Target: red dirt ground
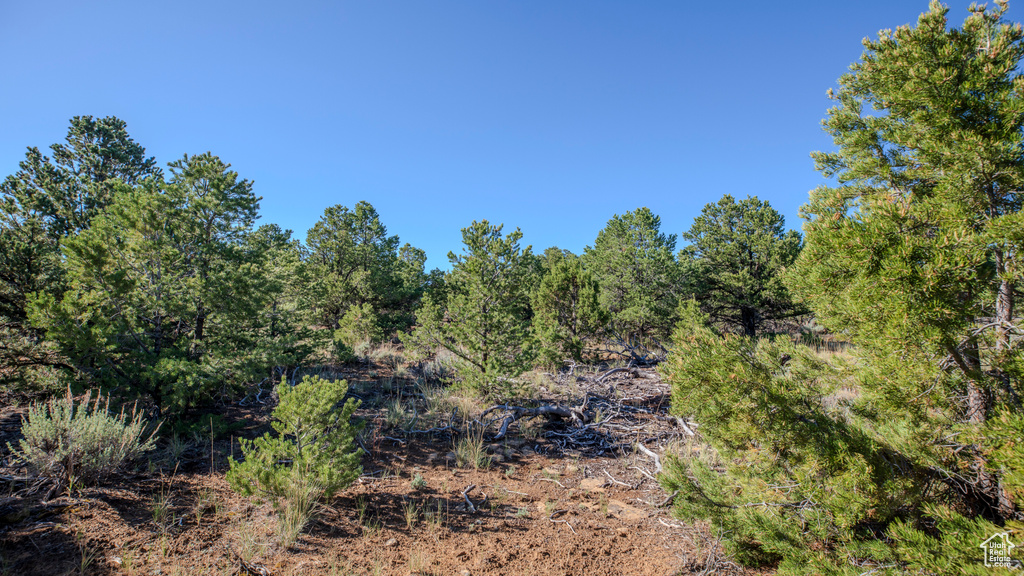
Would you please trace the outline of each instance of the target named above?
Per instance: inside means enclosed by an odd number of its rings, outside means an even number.
[[[380,425],[366,439],[363,477],[324,507],[289,550],[275,543],[276,517],[270,505],[236,495],[223,479],[229,453],[239,454],[237,441],[224,440],[214,444],[214,471],[210,471],[210,447],[195,440],[174,458],[166,447],[154,453],[147,470],[43,503],[43,492],[13,480],[0,486],[0,575],[177,575],[210,574],[323,575],[594,575],[749,574],[726,560],[708,527],[681,523],[661,506],[667,495],[649,475],[656,471],[653,459],[629,448],[638,441],[659,455],[683,436],[665,416],[668,388],[652,374],[621,373],[597,386],[592,379],[577,379],[575,394],[588,387],[608,395],[609,383],[619,404],[640,409],[573,442],[566,424],[554,422],[524,430],[514,423],[507,438],[487,446],[495,461],[485,470],[456,468],[449,433],[409,434]],[[0,445],[7,460],[6,442],[15,439],[23,408],[0,409]],[[226,414],[249,424],[243,435],[253,436],[265,426],[271,409],[261,406]],[[382,423],[382,401],[358,414],[373,423]],[[475,484],[468,495],[477,511],[468,510],[462,491]],[[163,502],[168,510],[162,520],[154,512]],[[10,469],[0,474],[16,475],[24,472]]]

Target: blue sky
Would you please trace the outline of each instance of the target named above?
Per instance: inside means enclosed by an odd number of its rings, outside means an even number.
[[[808,154],[832,145],[819,126],[829,105],[824,93],[861,53],[863,37],[913,21],[928,7],[925,0],[669,2],[548,1],[176,2],[0,1],[0,177],[15,171],[27,145],[45,148],[63,138],[72,115],[117,116],[160,163],[209,150],[228,162],[263,195],[261,223],[275,222],[303,236],[328,206],[366,200],[374,204],[390,232],[427,251],[429,267],[447,267],[446,252],[461,249],[460,229],[476,219],[504,222],[508,231],[518,226],[537,252],[553,244],[580,253],[612,215],[647,205],[662,218],[662,231],[677,234],[689,228],[703,206],[727,194],[765,198],[798,229],[798,208],[821,181]],[[951,4],[951,23],[963,22],[968,2]],[[1010,20],[1022,20],[1011,3]]]

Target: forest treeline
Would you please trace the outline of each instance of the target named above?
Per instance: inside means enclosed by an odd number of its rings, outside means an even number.
[[[259,202],[252,185],[212,153],[187,155],[160,168],[118,118],[73,117],[65,142],[53,145],[48,156],[31,147],[18,170],[0,185],[3,236],[0,242],[0,302],[4,335],[0,371],[7,385],[57,387],[68,382],[143,395],[165,414],[184,415],[274,373],[313,363],[347,362],[359,348],[397,337],[428,354],[441,347],[453,352],[461,382],[489,396],[513,395],[515,377],[539,361],[555,368],[603,352],[649,362],[664,356],[680,300],[698,297],[716,320],[753,336],[767,322],[801,313],[777,277],[801,250],[800,234],[785,229],[783,218],[764,201],[728,197],[708,206],[685,237],[692,244],[676,253],[676,236],[660,231],[660,219],[645,207],[613,217],[581,256],[552,247],[539,254],[520,244],[522,234],[482,220],[463,228],[463,248],[448,255],[452,269],[425,271],[426,253],[391,234],[370,202],[328,207],[301,242],[275,224],[257,226]]]
[[[1024,28],[1005,20],[1006,2],[971,7],[962,26],[950,26],[947,8],[935,1],[917,23],[864,40],[865,52],[829,95],[834,103],[823,124],[836,146],[812,157],[827,180],[802,209],[804,235],[786,230],[782,217],[764,201],[727,196],[707,206],[681,238],[662,231],[659,217],[644,207],[612,217],[582,254],[523,246],[521,232],[480,220],[462,229],[463,247],[449,254],[450,271],[425,271],[425,253],[390,234],[369,202],[328,208],[301,243],[275,225],[256,226],[258,203],[251,184],[211,153],[184,157],[159,168],[117,118],[74,117],[66,139],[45,156],[34,148],[0,188],[0,373],[6,386],[54,388],[69,383],[147,398],[168,418],[180,418],[284,367],[349,361],[370,343],[398,337],[411,355],[449,352],[455,369],[450,383],[499,401],[523,393],[517,376],[538,364],[562,369],[601,356],[654,364],[672,387],[672,412],[700,427],[678,454],[669,454],[661,480],[681,517],[709,521],[737,561],[790,574],[987,574],[992,569],[982,545],[994,535],[1015,540],[1024,528],[1024,415],[1018,302],[1022,275],[1024,160]],[[805,315],[855,345],[842,354],[821,353],[777,331],[778,322]],[[316,469],[331,470],[331,457],[317,455]],[[258,478],[255,463],[234,473]]]

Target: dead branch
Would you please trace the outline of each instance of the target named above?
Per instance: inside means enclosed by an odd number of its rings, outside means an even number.
[[[657,481],[656,478],[647,471],[644,469],[638,466],[631,466],[627,468],[638,470],[636,471],[638,471],[648,478],[652,480]]]
[[[556,480],[547,478],[541,478],[538,480],[545,481],[546,481],[554,483],[558,485],[564,489],[566,488],[565,486]]]
[[[643,452],[654,460],[656,468],[656,473],[662,473],[662,468],[659,457],[652,451],[645,447],[642,443],[638,442],[637,445],[638,449]]]
[[[655,418],[659,420],[671,422],[680,427],[690,436],[696,436],[693,428],[697,428],[697,424],[688,424],[683,418],[676,416],[663,416],[655,415]]]
[[[616,480],[607,470],[603,470],[604,473],[613,483],[621,485],[628,487],[632,489],[633,487],[629,484]]]
[[[476,484],[472,484],[465,489],[462,493],[463,498],[467,504],[467,509],[470,513],[474,513],[478,510],[468,496],[469,493],[476,488]]]
[[[609,370],[593,381],[596,383],[601,383],[608,377],[612,375],[617,373],[629,371],[631,368],[614,368]]]
[[[502,419],[502,423],[494,440],[499,440],[506,435],[509,425],[523,418],[527,420],[541,416],[560,419],[567,419],[578,425],[582,425],[591,421],[593,416],[590,412],[556,405],[545,405],[534,408],[528,408],[503,404],[490,407],[481,413],[480,420],[484,419],[488,414],[496,410],[502,410],[510,413]],[[483,424],[485,428],[494,421]]]
[[[565,523],[570,529],[574,533],[572,534],[576,534],[574,528],[569,524],[567,520],[555,520],[555,517],[567,512],[568,511],[563,509],[561,510],[557,510],[553,511],[549,517],[549,521],[553,523]]]

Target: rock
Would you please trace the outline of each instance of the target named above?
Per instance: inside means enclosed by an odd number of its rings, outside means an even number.
[[[397,545],[398,543],[397,539],[393,538],[391,538],[385,542],[384,546],[388,547],[392,547]]]
[[[601,478],[593,477],[591,478],[585,478],[580,481],[579,486],[581,489],[592,492],[605,492],[604,486],[606,482]]]

